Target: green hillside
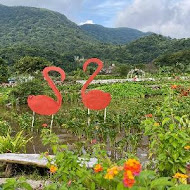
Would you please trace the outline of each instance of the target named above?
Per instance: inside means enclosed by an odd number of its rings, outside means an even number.
[[[117,64],[144,64],[149,63],[160,57],[182,51],[190,50],[190,39],[173,39],[155,34],[143,37],[127,44],[117,45],[119,44],[108,44],[100,42],[92,35],[83,30],[77,25],[69,20],[62,14],[44,9],[25,7],[9,7],[0,5],[0,22],[1,26],[0,31],[0,57],[7,61],[9,65],[15,64],[21,57],[28,56],[41,57],[46,59],[55,65],[60,66],[66,70],[70,71],[78,67],[78,66],[74,59],[75,55],[86,58],[97,57],[110,64],[113,62]],[[113,39],[112,35],[108,33],[108,37],[103,37],[104,40]],[[183,63],[182,56],[180,56],[178,61]],[[94,25],[97,27],[107,29],[101,26]],[[122,38],[120,42],[125,43]],[[120,31],[121,29],[115,29],[116,31]],[[129,29],[133,32],[137,30]]]
[[[127,28],[123,27],[119,28],[110,28],[104,27],[100,25],[94,24],[86,24],[81,26],[80,26],[86,33],[93,36],[93,37],[101,42],[115,44],[125,44],[138,39],[145,36],[151,35],[153,33],[145,33],[135,29]]]
[[[91,43],[96,43],[91,37],[87,35],[74,23],[69,20],[62,14],[44,9],[25,7],[9,7],[0,5],[0,26],[1,24],[0,33],[0,48],[5,48],[5,47],[26,45],[29,46],[35,46],[43,48],[50,50],[58,51],[62,53],[81,47],[85,46]]]
[[[159,35],[154,34],[143,38],[141,38],[124,46],[120,46],[113,52],[112,57],[116,57],[116,60],[119,62],[132,64],[143,63],[147,63],[151,62],[158,57],[166,54],[173,53],[184,50],[190,50],[190,39],[173,39]]]

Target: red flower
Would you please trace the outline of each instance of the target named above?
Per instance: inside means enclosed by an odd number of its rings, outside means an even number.
[[[153,116],[152,114],[146,114],[145,117],[150,118],[154,117]]]
[[[96,164],[94,168],[94,172],[97,173],[103,170],[103,166],[102,168],[101,164]]]
[[[181,92],[181,96],[188,96],[189,94],[189,90],[186,91],[182,90]]]
[[[125,172],[124,175],[123,182],[124,186],[130,188],[134,185],[135,181],[134,177],[131,171],[129,170]]]
[[[41,127],[47,128],[48,125],[45,123],[41,125],[43,126]]]

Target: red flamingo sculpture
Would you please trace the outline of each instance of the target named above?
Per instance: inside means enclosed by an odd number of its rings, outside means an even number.
[[[95,63],[99,66],[98,67],[95,72],[91,75],[84,85],[81,90],[82,101],[84,105],[84,106],[88,108],[88,115],[90,112],[90,110],[100,110],[105,109],[104,114],[104,122],[106,118],[106,108],[109,104],[111,101],[111,95],[100,90],[92,90],[87,93],[85,93],[86,90],[89,85],[93,80],[96,76],[101,70],[103,67],[103,62],[100,60],[96,58],[91,58],[86,61],[83,66],[83,71],[85,72],[87,68],[87,66],[91,63]]]
[[[65,73],[61,68],[52,66],[51,67],[47,67],[42,71],[45,80],[47,80],[48,84],[51,88],[55,94],[57,98],[57,101],[56,101],[52,98],[45,95],[36,95],[38,96],[31,95],[29,96],[27,101],[28,103],[28,105],[33,112],[32,129],[33,130],[34,121],[34,117],[35,113],[42,115],[52,115],[51,126],[50,124],[50,129],[52,129],[53,119],[54,114],[58,112],[62,104],[62,97],[59,91],[52,80],[49,76],[49,72],[51,71],[55,71],[61,74],[61,81],[64,81],[65,79]]]

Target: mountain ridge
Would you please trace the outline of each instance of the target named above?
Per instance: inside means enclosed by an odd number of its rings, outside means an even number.
[[[4,6],[0,6],[0,26],[1,24],[0,33],[0,47],[7,47],[17,45],[24,45],[29,44],[32,46],[37,46],[49,49],[54,49],[55,51],[55,46],[57,51],[68,51],[72,49],[76,45],[80,46],[84,46],[90,43],[97,43],[92,37],[87,35],[82,31],[78,25],[71,21],[63,14],[45,9],[30,7],[25,7],[21,6],[11,7],[6,6],[2,5]]]
[[[118,45],[121,44],[125,44],[146,36],[153,34],[154,33],[148,32],[143,32],[136,29],[129,28],[125,27],[111,28],[105,27],[101,25],[97,24],[85,24],[80,26],[87,34],[91,35],[96,39],[101,42],[105,43],[109,43]]]
[[[160,56],[190,49],[190,39],[172,39],[161,35],[153,34],[134,40],[127,44],[119,44],[103,43],[86,33],[76,24],[72,22],[63,14],[52,11],[46,9],[25,7],[8,7],[0,4],[0,56],[7,61],[9,65],[13,65],[21,58],[25,56],[36,56],[45,58],[50,61],[55,65],[63,68],[67,67],[69,71],[76,67],[76,63],[74,59],[74,56],[84,57],[86,59],[93,57],[97,57],[101,59],[105,62],[120,64],[144,64],[152,62]],[[98,27],[104,28],[102,25]],[[74,65],[70,65],[71,62]]]

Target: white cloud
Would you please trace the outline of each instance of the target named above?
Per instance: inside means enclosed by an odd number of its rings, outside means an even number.
[[[82,22],[78,25],[90,24],[94,24],[93,20],[88,20],[84,22]]]
[[[150,31],[177,38],[190,37],[190,27],[189,23],[190,19],[190,0],[155,0],[157,1],[149,0],[134,0],[132,4],[128,6],[118,14],[115,23],[116,26],[123,26],[127,27],[136,28],[143,31]]]

